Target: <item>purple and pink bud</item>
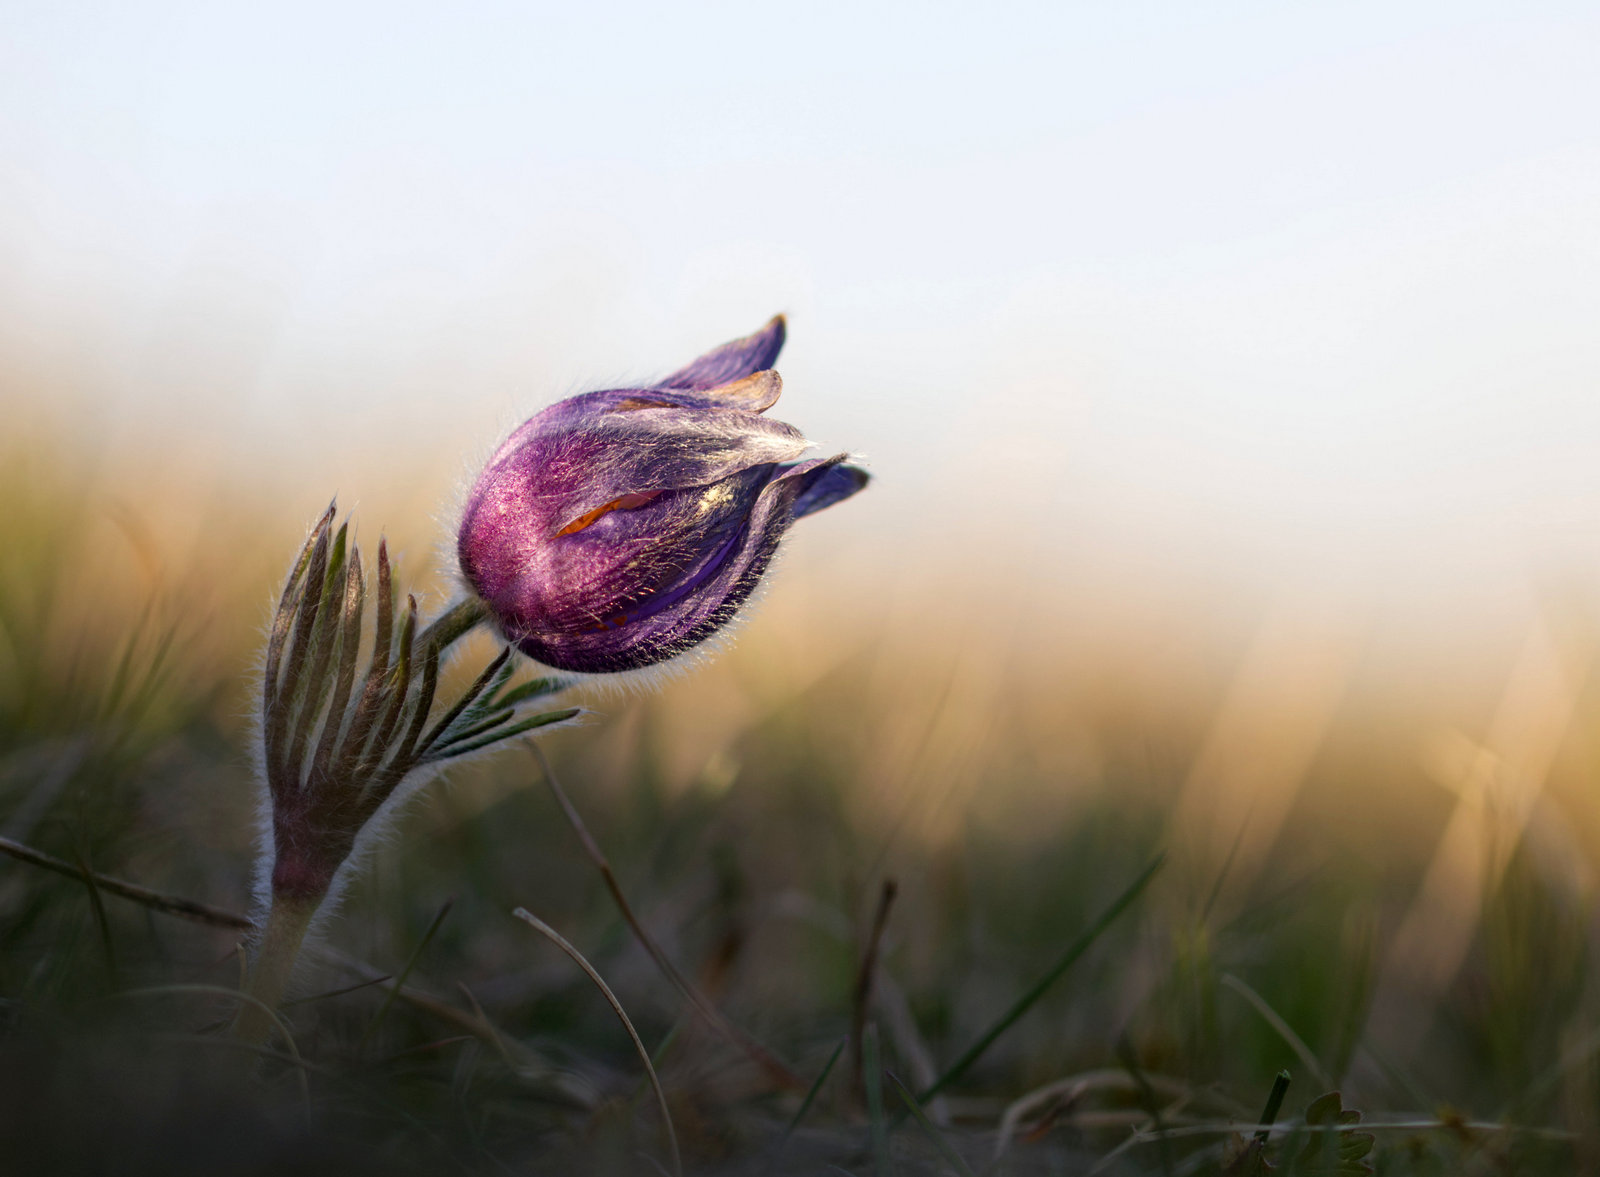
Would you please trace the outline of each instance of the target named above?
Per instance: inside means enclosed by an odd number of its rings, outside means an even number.
[[[751,336],[723,345],[649,386],[586,393],[551,406],[524,423],[497,451],[470,491],[457,539],[462,572],[510,642],[541,664],[573,672],[604,673],[635,670],[670,659],[696,646],[729,622],[759,583],[785,531],[796,520],[848,497],[866,486],[867,472],[846,462],[847,455],[801,459],[810,444],[796,428],[762,416],[779,398],[782,383],[771,367],[785,339],[781,315]]]

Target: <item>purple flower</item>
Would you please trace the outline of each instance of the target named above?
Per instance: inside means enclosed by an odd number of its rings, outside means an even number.
[[[867,472],[844,462],[847,455],[798,460],[810,444],[795,428],[760,415],[780,397],[781,380],[770,368],[786,337],[781,315],[753,335],[723,345],[650,386],[590,392],[553,405],[527,421],[501,446],[471,490],[457,541],[461,569],[509,639],[531,658],[557,669],[593,673],[632,670],[663,661],[698,644],[730,620],[755,587],[791,522],[848,497],[867,484]]]

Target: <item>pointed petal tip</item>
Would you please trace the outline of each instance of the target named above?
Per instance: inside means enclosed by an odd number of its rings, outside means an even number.
[[[753,412],[762,412],[777,402],[782,393],[782,378],[776,370],[766,369],[726,384],[705,390],[708,395],[716,397],[731,407]]]
[[[795,520],[824,509],[851,497],[865,488],[871,479],[871,474],[862,467],[848,464],[846,460],[850,455],[842,454],[800,474],[805,484],[795,499],[792,513]]]
[[[706,353],[661,381],[660,387],[704,390],[727,384],[772,367],[786,339],[786,316],[778,313],[756,332],[724,344]]]

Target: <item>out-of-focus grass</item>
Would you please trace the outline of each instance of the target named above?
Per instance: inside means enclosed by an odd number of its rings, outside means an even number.
[[[791,1134],[805,1090],[783,1090],[693,1015],[639,947],[523,750],[465,767],[419,802],[353,888],[286,1009],[303,1062],[240,1060],[218,1034],[228,1010],[239,969],[233,933],[173,920],[74,880],[0,857],[0,1150],[16,1172],[649,1172],[666,1151],[633,1048],[585,976],[510,913],[523,905],[569,938],[611,983],[654,1053],[690,1172],[875,1172],[916,1172],[983,1171],[1004,1142],[995,1173],[1216,1172],[1229,1155],[1225,1122],[1255,1119],[1280,1068],[1295,1076],[1279,1122],[1289,1127],[1328,1086],[1379,1126],[1374,1162],[1387,1173],[1561,1172],[1600,1162],[1592,885],[1595,741],[1585,628],[1556,609],[1525,638],[1474,653],[1483,674],[1430,678],[1388,658],[1383,621],[1360,627],[1317,608],[1239,609],[1194,623],[1133,599],[1093,608],[1011,570],[899,569],[849,564],[804,533],[763,610],[718,661],[651,694],[590,694],[591,722],[544,745],[648,928],[712,1001],[810,1081],[850,1034],[862,952],[885,877],[899,883],[874,968],[867,1022],[893,1080],[862,1086],[846,1050]],[[254,824],[249,687],[268,598],[318,501],[276,501],[218,481],[200,493],[33,429],[8,436],[0,473],[0,833],[89,869],[238,910],[248,909]],[[1154,884],[959,1080],[911,1117],[899,1092],[922,1092],[1034,982],[1159,849],[1172,857]],[[1267,1151],[1283,1171],[1313,1172],[1302,1135]],[[421,520],[402,574],[427,578],[433,563]],[[405,998],[370,982],[412,965]],[[865,1091],[882,1092],[876,1146]]]

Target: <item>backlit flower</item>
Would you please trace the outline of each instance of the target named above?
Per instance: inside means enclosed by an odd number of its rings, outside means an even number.
[[[460,569],[510,641],[535,660],[558,669],[594,673],[632,670],[660,662],[695,646],[728,622],[754,590],[791,522],[850,496],[867,484],[867,472],[845,462],[847,454],[801,460],[810,445],[797,429],[761,415],[777,401],[782,383],[771,367],[785,339],[780,316],[756,333],[716,349],[649,386],[590,392],[552,405],[522,425],[498,450],[470,491],[458,538]]]

